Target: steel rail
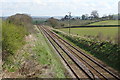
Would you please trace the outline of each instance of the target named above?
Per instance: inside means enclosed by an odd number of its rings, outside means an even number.
[[[78,52],[82,54],[89,59],[99,66],[107,72],[117,79],[120,80],[119,76],[116,75],[106,68],[102,65],[98,63],[98,62],[94,60],[89,56],[86,54],[82,52],[77,48],[72,45],[63,39],[54,32],[50,31],[52,33],[59,37],[59,38],[69,45],[73,48],[77,50]],[[104,75],[104,77],[105,77],[105,76]]]
[[[82,60],[93,69],[100,75],[104,78],[107,79],[107,77],[101,73],[90,64],[81,57],[71,49],[69,48],[70,51],[76,55],[78,55],[76,56]],[[62,41],[60,42],[64,44]],[[68,47],[65,45],[64,45],[64,46]],[[93,73],[93,75],[94,75],[94,74]]]
[[[75,72],[74,73],[74,69],[73,71],[71,67],[69,64],[66,60],[60,53],[59,51],[49,38],[47,34],[45,33],[37,26],[38,28],[42,33],[49,41],[57,52],[60,56],[65,62],[72,72],[77,79],[79,78]]]
[[[90,79],[94,79],[94,77],[92,73],[91,75],[91,71],[83,64],[73,55],[59,44],[47,31],[43,28],[43,29],[47,34],[48,35],[54,40],[52,41],[55,41],[58,46],[72,59],[76,64],[77,65],[78,65],[81,70],[82,68],[82,70]]]

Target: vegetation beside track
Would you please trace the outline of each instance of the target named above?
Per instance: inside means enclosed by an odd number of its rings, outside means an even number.
[[[13,15],[7,18],[7,19],[2,22],[2,45],[3,53],[2,51],[3,57],[3,61],[5,56],[5,59],[7,55],[8,57],[8,55],[16,53],[16,51],[22,47],[25,43],[25,39],[24,41],[25,36],[29,34],[29,33],[33,31],[30,30],[34,28],[32,28],[31,20],[32,22],[32,18],[29,16],[25,14],[15,14],[17,15]]]
[[[28,24],[21,22],[20,23],[24,23],[23,24],[19,24],[19,19],[20,20],[22,20],[18,18],[22,18],[23,20],[27,18],[17,17],[16,16],[14,17],[11,17],[5,21],[3,21],[2,26],[2,45],[3,51],[2,49],[3,67],[3,78],[7,77],[8,78],[22,78],[31,77],[48,78],[65,78],[66,76],[66,70],[63,66],[60,60],[59,60],[57,55],[55,55],[54,51],[47,42],[43,35],[42,36],[41,32],[36,29],[33,28],[36,28],[32,25],[29,26]],[[15,21],[16,22],[12,22],[12,20],[14,21],[14,19],[14,18],[18,20]],[[29,24],[31,24],[30,22]],[[31,20],[30,21],[31,23]],[[31,26],[33,27],[30,27]],[[32,29],[29,29],[30,28]]]
[[[120,45],[111,43],[111,42],[104,41],[100,41],[93,39],[82,37],[78,36],[80,37],[77,36],[69,35],[58,30],[53,29],[53,31],[60,35],[64,37],[75,44],[76,45],[92,54],[94,56],[106,63],[108,65],[119,71],[120,71],[119,65],[120,63],[120,53],[119,55],[120,51]]]
[[[16,51],[17,50],[25,44],[24,38],[27,33],[26,29],[24,28],[26,27],[21,26],[17,26],[11,23],[5,22],[3,22],[2,27],[2,43],[3,55],[3,59],[6,54],[7,56],[7,53],[14,54]]]
[[[14,57],[18,51],[20,49],[26,44],[25,37],[26,36],[29,34],[28,29],[25,23],[25,21],[23,24],[19,24],[19,20],[22,19],[23,19],[22,21],[26,20],[27,19],[22,17],[24,16],[25,17],[24,15],[20,17],[17,16],[21,16],[19,15],[21,14],[12,16],[12,18],[10,17],[6,20],[2,21],[2,53],[3,67],[2,65],[3,69],[4,70],[5,70],[9,72],[9,71],[11,72],[15,71],[16,68],[18,68],[18,64],[14,65],[16,66],[12,65],[14,61],[15,58]],[[28,22],[29,24],[32,22]],[[14,22],[15,20],[15,24]]]
[[[53,77],[56,78],[65,78],[65,70],[63,66],[62,65],[62,64],[59,59],[58,56],[54,51],[49,43],[48,43],[46,38],[45,38],[41,32],[42,31],[37,30],[39,29],[37,27],[36,30],[38,32],[40,32],[36,34],[37,38],[37,40],[35,44],[35,47],[33,49],[36,53],[36,55],[40,58],[36,59],[38,60],[40,64],[44,65],[48,65],[52,68],[51,73],[53,73]],[[48,77],[47,75],[46,77]]]

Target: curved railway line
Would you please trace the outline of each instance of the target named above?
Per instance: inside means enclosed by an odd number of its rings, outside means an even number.
[[[59,54],[64,61],[72,72],[76,78],[84,78],[93,80],[97,79],[102,80],[107,80],[111,79],[118,80],[120,79],[120,77],[109,70],[95,60],[88,55],[80,51],[80,50],[69,43],[61,38],[61,37],[54,32],[53,32],[50,30],[46,28],[41,26],[37,26],[40,31],[41,29],[41,33],[42,32],[45,37],[46,35],[46,37],[55,49]]]

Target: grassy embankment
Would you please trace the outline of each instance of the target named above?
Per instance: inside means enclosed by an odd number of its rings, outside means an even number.
[[[36,35],[38,39],[35,44],[34,51],[36,52],[37,56],[39,56],[38,60],[40,64],[41,62],[42,65],[46,65],[46,64],[51,66],[52,68],[51,72],[55,73],[54,74],[54,78],[65,78],[65,74],[63,73],[65,73],[65,69],[63,68],[62,64],[58,58],[58,57],[53,50],[50,44],[48,43],[46,38],[42,35],[41,31],[40,31],[36,28],[39,33],[36,34]]]
[[[19,66],[19,63],[15,63],[15,60],[14,55],[16,55],[18,49],[22,48],[23,46],[23,44],[24,46],[26,42],[25,42],[24,38],[27,33],[25,27],[21,26],[18,25],[18,26],[14,24],[10,23],[9,23],[6,21],[5,20],[2,24],[2,54],[3,66],[2,64],[3,71],[13,72],[17,70],[19,68],[18,64]]]
[[[17,15],[22,17],[17,17],[15,18],[14,16],[10,19],[9,20],[11,21],[4,21],[2,27],[2,48],[3,67],[3,79],[4,77],[13,78],[21,78],[32,77],[49,78],[47,77],[56,78],[65,78],[65,70],[62,66],[62,64],[59,60],[57,54],[56,56],[54,52],[52,49],[48,44],[46,40],[42,34],[36,28],[35,31],[33,25],[29,25],[31,24],[30,22],[24,23],[23,22],[19,23],[19,18],[23,19],[23,21],[26,21],[26,18],[21,15]],[[16,22],[12,22],[13,19]],[[31,26],[33,27],[30,27]]]
[[[11,23],[5,22],[3,22],[2,27],[2,43],[3,45],[2,46],[3,52],[7,52],[11,54],[14,54],[18,48],[19,49],[21,47],[23,47],[21,46],[25,44],[24,38],[26,34],[27,36],[27,32],[25,28],[26,27],[20,26],[18,24],[18,26]],[[6,56],[6,53],[5,54]],[[4,55],[3,56],[4,58]]]

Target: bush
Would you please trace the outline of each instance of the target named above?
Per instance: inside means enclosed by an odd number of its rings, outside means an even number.
[[[25,43],[24,38],[27,33],[25,28],[22,26],[17,26],[11,23],[3,22],[2,27],[2,45],[3,53],[5,51],[9,53],[14,54],[18,48],[19,48]]]
[[[6,21],[9,23],[15,24],[15,25],[19,26],[23,26],[27,29],[25,30],[29,30],[27,31],[30,32],[30,33],[35,31],[33,31],[32,19],[29,15],[25,14],[16,14],[14,15],[13,15],[9,17],[8,17]]]
[[[49,18],[48,21],[50,25],[54,28],[58,26],[58,21],[57,23],[58,20],[52,17],[53,18]]]

